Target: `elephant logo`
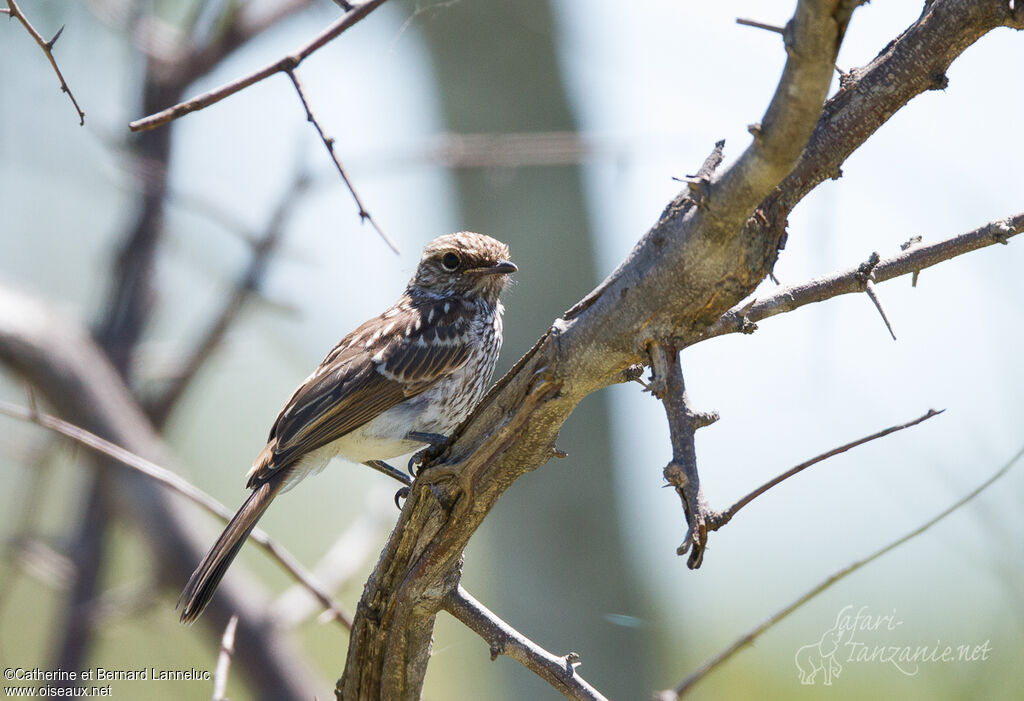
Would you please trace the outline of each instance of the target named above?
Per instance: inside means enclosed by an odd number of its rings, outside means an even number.
[[[795,661],[801,684],[816,684],[818,673],[822,672],[822,678],[825,685],[831,685],[834,678],[838,677],[842,670],[842,666],[836,658],[840,643],[844,632],[837,621],[834,626],[825,632],[817,643],[808,644],[797,649],[795,656]]]

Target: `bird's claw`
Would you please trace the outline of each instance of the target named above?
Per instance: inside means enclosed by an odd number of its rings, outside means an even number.
[[[403,505],[398,502],[406,499],[410,493],[410,487],[403,487],[396,491],[394,498],[394,502],[397,508],[401,510]]]
[[[429,445],[413,454],[407,465],[407,473],[415,479],[418,475],[420,466],[439,455],[441,448],[448,442],[448,437],[442,434],[422,432],[410,432],[406,437]]]

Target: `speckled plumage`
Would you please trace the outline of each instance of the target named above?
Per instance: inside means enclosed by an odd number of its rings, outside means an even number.
[[[361,325],[337,344],[290,398],[272,426],[267,444],[249,470],[247,486],[254,490],[194,573],[181,596],[182,621],[190,622],[199,616],[246,537],[276,494],[324,467],[336,455],[355,462],[388,459],[414,451],[425,444],[409,434],[450,434],[477,405],[489,384],[502,341],[502,306],[498,298],[514,268],[506,245],[490,237],[466,231],[439,237],[427,245],[414,275],[400,299],[385,312]]]

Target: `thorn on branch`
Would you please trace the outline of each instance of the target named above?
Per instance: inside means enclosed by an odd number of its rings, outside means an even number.
[[[760,29],[779,34],[784,36],[786,31],[784,27],[782,27],[744,18],[736,18],[736,24]]]
[[[62,25],[61,27],[50,40],[45,43],[45,46],[51,51],[64,30],[66,25]]]
[[[868,280],[865,284],[865,291],[875,306],[882,318],[893,340],[897,340],[891,324],[882,305],[872,280]]]
[[[872,277],[874,270],[878,265],[880,261],[880,256],[878,252],[873,252],[866,261],[859,266],[855,276],[860,283],[880,314],[892,338],[895,342],[896,337],[891,324],[881,303],[880,299],[874,286]]]
[[[336,4],[342,9],[346,12],[352,11],[353,7],[347,0],[334,0],[335,4]]]

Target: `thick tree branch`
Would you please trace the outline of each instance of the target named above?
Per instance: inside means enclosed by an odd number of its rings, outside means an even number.
[[[44,39],[23,13],[15,0],[7,0],[8,8],[0,11],[8,15],[10,19],[17,19],[40,47],[46,56],[59,80],[61,92],[67,94],[80,119],[80,126],[84,125],[85,113],[81,108],[66,82],[53,54],[53,47],[64,30],[63,25],[50,40]]]
[[[773,232],[783,242],[785,218],[795,205],[822,181],[842,177],[841,164],[893,115],[916,96],[929,90],[944,90],[948,84],[945,73],[951,63],[974,42],[998,26],[1024,28],[1024,12],[1018,2],[1015,10],[1004,0],[937,0],[925,4],[922,16],[890,44],[867,66],[853,69],[841,78],[839,92],[826,102],[817,125],[797,165],[773,194],[762,202],[755,217],[748,222],[747,233],[752,236],[763,236]]]
[[[353,3],[352,9],[325,29],[315,38],[287,56],[252,73],[154,114],[130,123],[129,127],[132,132],[149,130],[161,126],[192,112],[200,110],[242,90],[275,74],[295,69],[310,55],[356,24],[382,4],[386,0],[369,0],[361,3]]]
[[[865,283],[861,275],[861,265],[847,270],[820,277],[798,284],[781,287],[768,296],[745,302],[731,309],[690,344],[729,333],[753,333],[757,322],[769,317],[794,310],[805,305],[823,301],[840,295],[864,292]],[[878,283],[907,275],[916,275],[922,270],[970,252],[996,244],[1008,244],[1010,238],[1024,232],[1024,212],[992,222],[967,232],[930,244],[915,243],[904,248],[900,254],[878,261],[873,267],[869,278]]]

